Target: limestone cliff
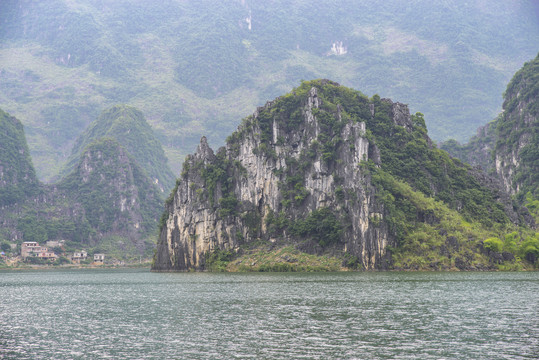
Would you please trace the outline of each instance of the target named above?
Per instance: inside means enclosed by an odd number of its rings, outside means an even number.
[[[514,76],[508,85],[504,95],[503,112],[493,121],[478,130],[477,134],[466,145],[460,145],[454,140],[443,143],[440,147],[453,155],[473,165],[481,166],[483,170],[495,172],[500,180],[505,191],[511,195],[517,195],[521,202],[528,191],[536,198],[539,198],[538,188],[539,178],[539,55],[535,59],[525,64]]]
[[[72,173],[58,184],[58,188],[82,207],[85,216],[94,233],[89,240],[93,245],[97,245],[103,237],[113,235],[123,236],[135,244],[138,249],[142,252],[147,245],[143,245],[143,239],[156,228],[157,221],[156,214],[161,200],[159,192],[152,182],[137,163],[130,155],[115,139],[104,138],[90,144],[83,153],[77,166]]]
[[[216,249],[229,249],[237,251],[242,243],[255,241],[258,237],[275,241],[293,241],[297,232],[291,229],[283,229],[282,234],[275,230],[271,221],[282,211],[287,211],[287,218],[293,221],[305,218],[319,209],[330,209],[328,217],[332,219],[337,218],[347,225],[342,228],[342,237],[338,241],[343,250],[360,258],[365,268],[379,267],[385,256],[389,239],[386,227],[370,226],[370,219],[382,218],[383,208],[374,201],[374,190],[371,185],[369,175],[360,168],[359,163],[372,158],[376,153],[373,146],[370,151],[364,122],[347,121],[336,135],[348,144],[340,147],[333,156],[340,161],[332,162],[324,161],[324,153],[316,150],[323,125],[316,117],[321,101],[317,94],[317,88],[313,87],[303,102],[296,129],[291,130],[286,122],[275,119],[265,125],[260,124],[261,118],[273,109],[272,102],[260,109],[240,127],[234,137],[215,155],[203,137],[195,154],[187,158],[181,180],[168,210],[171,214],[162,230],[161,239],[155,269],[172,269],[204,268],[204,255]],[[405,105],[395,104],[395,108],[404,112],[404,121],[409,114]],[[305,242],[306,247],[320,247],[319,243]],[[217,182],[208,184],[208,180],[215,175]],[[270,135],[266,143],[263,135]]]
[[[527,63],[515,75],[509,84],[505,93],[503,107],[504,111],[497,127],[497,136],[494,156],[496,171],[502,180],[507,192],[514,194],[531,192],[535,197],[539,199],[539,54],[534,60]]]
[[[495,147],[496,137],[496,128],[498,124],[499,118],[477,129],[476,135],[471,138],[469,142],[465,144],[461,144],[452,139],[444,142],[440,144],[440,148],[446,151],[452,156],[458,158],[467,163],[475,166],[479,166],[482,170],[488,173],[496,169],[495,168],[492,153]]]
[[[95,140],[86,146],[79,159],[78,163],[69,175],[56,184],[42,184],[37,180],[27,147],[22,125],[19,121],[0,110],[0,202],[0,240],[19,244],[24,241],[66,240],[69,246],[90,248],[98,247],[109,254],[115,253],[121,257],[130,256],[149,255],[153,249],[154,242],[152,236],[157,230],[158,218],[162,200],[161,191],[133,157],[115,139],[103,138]]]
[[[492,191],[481,186],[469,168],[446,157],[431,145],[421,113],[411,116],[406,105],[377,97],[370,99],[359,93],[327,80],[305,82],[291,93],[268,103],[243,121],[242,125],[227,140],[227,144],[214,153],[203,137],[195,154],[187,156],[181,177],[165,206],[153,270],[204,270],[208,254],[220,251],[241,252],[244,246],[261,241],[276,244],[292,244],[303,252],[337,254],[356,259],[363,269],[387,268],[391,258],[389,248],[398,246],[407,226],[395,204],[402,200],[391,194],[392,179],[404,179],[419,191],[447,202],[472,217],[480,202],[486,212],[482,220],[505,222],[508,218]],[[409,208],[415,222],[436,222],[437,218],[427,211]]]

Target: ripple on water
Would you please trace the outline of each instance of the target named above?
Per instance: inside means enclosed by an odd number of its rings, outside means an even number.
[[[145,359],[184,358],[195,359],[220,358],[323,359],[332,358],[355,359],[443,359],[532,359],[538,354],[539,318],[538,311],[539,273],[348,273],[326,274],[157,274],[139,270],[114,271],[96,270],[90,271],[0,272],[0,307],[1,313],[0,358],[16,359],[52,358],[56,359],[89,358],[136,358]]]

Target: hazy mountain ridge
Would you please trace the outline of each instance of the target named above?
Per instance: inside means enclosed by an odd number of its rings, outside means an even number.
[[[174,185],[174,176],[167,164],[168,162],[161,145],[141,112],[133,107],[122,105],[116,105],[102,112],[98,118],[89,125],[74,143],[72,153],[61,174],[68,174],[79,160],[82,152],[93,142],[104,137],[113,138],[118,141],[146,172],[162,192],[168,192]]]
[[[316,3],[305,1],[263,3],[246,1],[178,1],[156,2],[82,0],[37,2],[8,0],[0,5],[0,63],[0,106],[24,121],[39,177],[49,180],[57,174],[63,161],[69,157],[74,140],[98,113],[116,103],[127,103],[143,110],[165,148],[166,154],[177,173],[185,154],[193,150],[203,133],[214,143],[223,143],[223,134],[232,132],[241,118],[257,105],[288,91],[302,79],[330,78],[372,94],[377,93],[409,103],[411,108],[425,113],[431,133],[436,140],[454,137],[463,142],[477,126],[493,118],[499,108],[498,96],[511,75],[524,60],[534,54],[539,35],[535,5],[526,1],[506,3],[477,1],[462,3],[397,1],[389,3],[343,1],[335,3]]]

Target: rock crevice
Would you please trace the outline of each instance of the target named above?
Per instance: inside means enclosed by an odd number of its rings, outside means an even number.
[[[307,230],[302,232],[293,226],[329,209],[331,214],[323,220],[337,219],[341,233],[338,240],[325,247],[326,251],[345,253],[358,259],[364,269],[383,268],[388,256],[387,248],[393,241],[386,224],[382,220],[384,216],[384,206],[374,198],[376,190],[371,183],[369,172],[361,166],[370,160],[380,163],[380,155],[376,145],[369,140],[365,122],[343,119],[340,106],[334,109],[331,120],[319,110],[325,104],[316,87],[312,87],[301,101],[297,112],[282,117],[275,109],[278,99],[259,109],[240,126],[223,147],[214,154],[203,137],[196,153],[187,157],[182,176],[174,193],[174,199],[167,208],[168,215],[161,232],[153,269],[165,271],[205,270],[205,256],[216,250],[236,252],[244,244],[260,240],[295,244],[299,248],[316,238],[322,244],[326,242]],[[407,106],[384,99],[388,103],[394,123],[407,129],[412,127]],[[271,220],[279,216],[285,217],[288,227]],[[332,139],[328,139],[327,123],[340,124],[330,131]],[[366,104],[366,111],[371,117],[370,105]]]

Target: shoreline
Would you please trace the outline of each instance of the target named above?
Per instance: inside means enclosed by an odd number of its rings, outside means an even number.
[[[75,269],[79,270],[90,269],[111,269],[146,268],[151,269],[151,262],[144,262],[142,263],[138,263],[119,265],[81,265],[77,264],[59,265],[36,265],[14,266],[0,266],[0,271],[5,270],[15,271],[22,270],[44,270],[42,271],[63,269],[70,270]]]
[[[0,267],[0,272],[5,271],[43,271],[66,270],[111,270],[134,269],[146,269],[150,272],[155,273],[212,273],[216,274],[221,273],[235,274],[274,273],[387,273],[385,272],[394,273],[400,272],[411,273],[455,273],[460,272],[464,273],[513,272],[537,272],[539,269],[503,270],[498,269],[482,270],[462,270],[455,268],[443,270],[427,269],[420,269],[416,270],[410,269],[379,269],[361,270],[344,268],[339,270],[329,269],[323,270],[278,271],[260,271],[256,270],[248,271],[244,270],[228,271],[192,270],[152,270],[150,264],[132,265],[120,265],[98,266],[54,266],[38,265],[22,267]]]

